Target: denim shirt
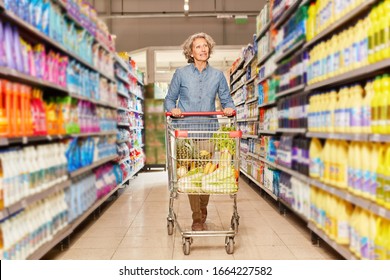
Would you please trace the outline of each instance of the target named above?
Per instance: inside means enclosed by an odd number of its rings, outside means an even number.
[[[222,71],[215,69],[207,64],[206,68],[201,72],[195,67],[194,63],[193,63],[176,70],[173,77],[164,103],[165,109],[168,112],[177,107],[183,112],[199,112],[203,111],[216,112],[215,103],[217,92],[223,108],[235,108],[233,101],[231,97],[228,85]],[[175,105],[178,99],[178,106]]]

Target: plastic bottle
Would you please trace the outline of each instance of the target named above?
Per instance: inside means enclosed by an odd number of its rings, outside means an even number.
[[[388,132],[387,121],[389,112],[388,111],[388,103],[390,103],[390,77],[388,74],[384,74],[382,78],[381,95],[378,106],[379,107],[378,114],[379,114],[378,119],[378,133],[384,134]]]
[[[379,125],[379,109],[381,102],[381,98],[382,94],[381,89],[382,91],[382,78],[378,75],[375,79],[373,84],[374,88],[374,93],[371,102],[371,131],[374,133],[379,133],[380,130]]]
[[[321,162],[322,149],[322,145],[318,138],[313,138],[311,141],[309,151],[310,163],[310,167],[309,171],[310,177],[315,178],[319,178],[320,176],[320,171],[322,163]]]
[[[344,245],[348,245],[350,241],[349,226],[350,217],[352,210],[350,209],[352,209],[351,205],[343,200],[338,199],[337,202],[337,235],[335,241],[339,244]]]
[[[375,52],[376,50],[377,43],[377,39],[376,32],[378,24],[377,17],[377,11],[378,7],[377,5],[372,8],[372,9],[369,15],[370,22],[370,26],[368,32],[369,49],[368,54],[368,60],[369,64],[372,64],[376,62]]]
[[[373,95],[373,82],[370,81],[366,83],[364,91],[365,96],[364,97],[362,103],[362,120],[361,118],[362,133],[370,133],[371,131],[371,103]]]
[[[352,103],[353,101],[353,106],[351,110],[351,128],[352,128],[351,132],[356,133],[362,133],[363,131],[363,124],[362,126],[363,120],[363,89],[360,85],[356,85],[354,88],[354,93]]]
[[[338,142],[340,143],[339,144],[337,152],[338,162],[338,173],[336,179],[336,186],[340,188],[345,189],[348,187],[348,162],[349,146],[347,142],[343,140]]]
[[[374,240],[375,247],[374,248],[374,259],[377,260],[385,260],[386,258],[386,247],[387,243],[386,234],[388,230],[388,228],[384,226],[388,225],[385,220],[379,217],[376,220],[376,231],[377,233]]]
[[[366,260],[370,259],[370,254],[369,249],[370,243],[369,238],[370,240],[370,215],[367,211],[363,210],[362,209],[360,217],[358,221],[358,229],[360,237],[360,251],[361,259]]]
[[[385,205],[384,188],[386,173],[386,160],[388,151],[390,151],[390,144],[385,144],[387,145],[382,146],[380,150],[379,151],[378,158],[377,179],[376,200],[377,203],[381,205]]]
[[[386,152],[386,159],[384,183],[383,187],[384,205],[386,208],[390,209],[390,144]]]

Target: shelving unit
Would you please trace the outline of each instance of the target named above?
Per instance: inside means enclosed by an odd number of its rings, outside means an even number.
[[[279,170],[297,179],[306,185],[318,188],[325,192],[334,196],[341,200],[354,206],[357,206],[385,219],[390,220],[390,210],[374,201],[351,192],[346,189],[341,189],[323,182],[318,179],[311,178],[292,169],[267,160],[262,156],[248,151],[245,159],[263,162],[268,167]],[[301,93],[308,93],[317,90],[323,90],[353,83],[366,79],[371,78],[390,70],[390,58],[373,64],[364,66],[308,85],[304,84],[285,90],[276,94],[276,100],[258,105],[258,108],[265,108],[277,105],[280,98]],[[356,7],[350,10],[344,16],[322,31],[309,41],[302,39],[277,54],[275,58],[276,63],[280,66],[287,58],[301,54],[302,52],[311,48],[322,41],[331,38],[331,36],[340,32],[348,24],[353,22],[359,17],[368,13],[373,6],[379,2],[378,0],[368,0]],[[353,141],[364,142],[373,142],[390,143],[390,135],[370,133],[344,133],[316,132],[310,131],[306,128],[279,128],[275,131],[270,131],[258,129],[259,136],[264,135],[295,134],[299,134],[299,137]],[[281,198],[274,197],[279,203],[293,212],[307,224],[313,235],[313,239],[319,237],[332,247],[346,259],[356,259],[355,255],[351,253],[348,247],[338,244],[306,217],[296,211],[285,201]],[[293,16],[300,6],[310,3],[310,0],[298,0],[281,14],[278,18],[274,19],[270,25],[267,25],[258,33],[257,40],[272,28],[278,29]],[[262,78],[257,78],[257,83],[261,83],[274,75],[274,71]],[[267,54],[258,60],[257,66],[262,66],[270,54]],[[241,173],[247,177],[256,184],[261,187],[261,185],[251,176],[241,169]]]
[[[245,172],[242,168],[240,168],[240,172],[246,176],[248,178],[254,183],[258,186],[264,191],[271,197],[276,201],[278,200],[278,199],[275,194],[273,194],[270,190],[266,188],[260,183],[256,180],[250,175]]]
[[[30,43],[41,43],[47,48],[78,63],[87,69],[98,74],[100,78],[104,78],[111,84],[115,83],[117,79],[122,82],[127,81],[121,76],[114,77],[114,73],[110,71],[106,72],[103,68],[94,65],[93,59],[85,59],[68,48],[40,31],[11,12],[5,9],[3,1],[0,0],[0,16],[3,22],[9,22],[13,27],[17,27],[20,36]],[[66,180],[59,183],[54,183],[45,185],[50,187],[28,196],[10,205],[0,211],[0,219],[3,221],[12,215],[16,215],[25,210],[28,206],[32,205],[62,191],[66,191],[84,175],[89,174],[95,169],[118,158],[116,154],[101,159],[94,162],[90,165],[68,173]],[[69,96],[78,100],[84,100],[102,107],[118,110],[117,102],[97,100],[72,92],[67,88],[45,80],[16,71],[7,67],[0,67],[0,76],[4,79],[41,89],[45,92],[49,91],[52,96]],[[60,135],[34,135],[30,136],[22,135],[15,137],[0,137],[0,147],[32,145],[38,145],[56,141],[60,142],[74,138],[94,137],[117,136],[118,130],[112,130],[110,131],[105,131]],[[107,195],[97,201],[74,221],[66,226],[55,235],[52,240],[45,243],[31,254],[27,259],[38,259],[42,257],[54,247],[58,243],[68,236],[95,210],[142,168],[138,166],[136,171],[132,173]],[[81,22],[69,12],[67,4],[59,0],[51,0],[60,5],[63,16],[72,21],[76,27],[89,33],[85,28],[83,22]],[[98,34],[96,38],[92,36],[94,41],[102,51],[103,49],[113,57],[118,57],[113,52],[114,47],[104,43],[105,39]],[[127,70],[129,74],[135,77],[138,83],[142,85],[142,81],[131,71]],[[128,98],[130,97],[131,92],[118,92],[118,94]],[[139,110],[129,110],[137,113],[143,116],[143,112]],[[118,61],[122,66],[127,67],[123,61]],[[136,95],[138,99],[143,99],[143,96]],[[143,127],[138,127],[135,129],[143,129]],[[142,149],[143,143],[140,146]]]
[[[275,50],[273,48],[271,51],[259,59],[258,60],[257,66],[260,66],[266,61],[274,54]]]

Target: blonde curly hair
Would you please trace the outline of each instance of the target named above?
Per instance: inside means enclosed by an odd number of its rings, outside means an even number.
[[[215,44],[215,42],[210,35],[209,35],[205,33],[201,32],[192,35],[188,37],[182,45],[184,55],[187,60],[188,63],[193,63],[194,61],[193,57],[191,57],[192,53],[192,49],[194,40],[200,38],[201,38],[205,39],[208,45],[209,49],[209,58],[213,51]]]

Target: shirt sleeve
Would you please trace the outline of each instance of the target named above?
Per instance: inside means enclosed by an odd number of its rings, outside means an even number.
[[[220,74],[220,78],[218,92],[219,98],[223,109],[228,108],[236,109],[236,108],[232,99],[228,85],[225,77],[223,73],[221,71]]]
[[[169,112],[173,109],[176,108],[176,104],[179,97],[180,85],[180,75],[178,71],[176,70],[172,78],[168,91],[167,95],[164,102],[164,106],[166,111]]]

